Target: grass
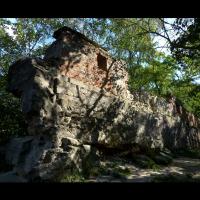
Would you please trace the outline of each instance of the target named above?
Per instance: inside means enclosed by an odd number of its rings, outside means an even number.
[[[126,167],[127,168],[121,169],[123,168],[115,168],[116,172],[120,173],[121,174],[126,176],[131,174],[131,170],[130,169]]]
[[[97,177],[103,175],[114,176],[112,177],[119,178],[124,178],[124,177],[129,175],[131,174],[131,170],[127,167],[122,167],[118,165],[120,165],[123,163],[114,161],[112,162],[106,163],[103,165],[96,166],[90,169],[90,178],[91,176],[93,177]]]
[[[153,169],[151,170],[156,171],[160,170],[160,166],[154,162],[151,163],[151,161],[148,166],[148,168]]]
[[[61,182],[71,182],[69,183],[76,182],[85,182],[85,178],[83,176],[80,172],[72,172],[74,173],[64,175],[60,181]]]

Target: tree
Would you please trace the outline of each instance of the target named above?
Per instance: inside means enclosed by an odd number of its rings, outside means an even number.
[[[0,141],[3,141],[11,136],[16,135],[22,135],[26,134],[26,124],[23,117],[20,107],[20,100],[16,98],[12,95],[6,91],[7,81],[7,75],[9,66],[18,59],[22,57],[35,56],[42,56],[46,47],[50,41],[49,38],[53,33],[54,30],[64,25],[74,26],[72,25],[79,22],[75,21],[72,19],[31,19],[17,18],[13,20],[7,19],[0,19],[0,111],[1,109],[0,118]]]
[[[40,18],[28,18],[30,19],[20,18],[11,19],[1,18],[0,24],[0,108],[5,111],[6,115],[0,115],[1,134],[8,133],[8,135],[18,134],[23,134],[26,132],[22,114],[20,110],[20,101],[6,92],[6,85],[8,68],[14,62],[21,57],[34,56],[43,56],[46,48],[53,40],[52,36],[54,31],[63,26],[68,26],[82,33],[106,49],[114,58],[123,59],[127,63],[129,75],[129,86],[131,90],[145,90],[160,96],[165,96],[169,90],[182,102],[185,108],[199,116],[200,116],[200,97],[199,85],[195,82],[199,77],[199,72],[200,34],[200,19],[189,19],[177,18],[173,23],[169,23],[166,19],[160,18],[100,18],[56,18],[52,19]],[[158,36],[164,38],[167,42],[167,47],[171,49],[172,55],[166,55],[158,51],[157,47],[153,39]],[[8,121],[14,115],[16,120],[12,121]]]

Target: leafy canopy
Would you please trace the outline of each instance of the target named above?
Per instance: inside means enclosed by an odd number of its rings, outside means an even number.
[[[9,66],[14,62],[21,57],[33,56],[38,56],[42,57],[45,50],[49,44],[53,41],[52,35],[55,30],[63,26],[68,26],[82,33],[108,50],[111,55],[116,58],[125,60],[128,66],[130,90],[145,90],[159,96],[165,97],[168,92],[172,92],[183,104],[185,108],[200,117],[200,87],[195,81],[200,78],[199,64],[200,54],[200,19],[186,19],[178,18],[171,24],[164,19],[152,18],[80,18],[56,18],[52,19],[40,18],[30,18],[32,19],[17,18],[13,19],[1,18],[0,23],[0,108],[2,112],[0,116],[0,135],[18,135],[26,133],[26,125],[20,110],[20,100],[7,93],[6,88],[7,74]],[[155,40],[158,36],[166,39],[171,50],[171,55],[168,55],[158,50]],[[175,36],[175,40],[170,33],[171,29]]]

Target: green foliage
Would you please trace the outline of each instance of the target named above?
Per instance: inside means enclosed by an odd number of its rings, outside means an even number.
[[[200,70],[199,66],[200,58],[200,34],[199,36],[200,28],[200,21],[198,17],[193,19],[189,18],[183,19],[185,18],[177,18],[173,25],[173,28],[176,33],[179,36],[171,42],[171,49],[173,57],[178,61],[180,67],[179,71],[183,74],[179,81],[176,82],[176,89],[174,92],[179,98],[183,103],[186,109],[193,113],[200,118],[200,92],[199,85],[195,81],[200,78]]]
[[[183,19],[185,18],[178,18],[173,25],[173,27],[178,35],[180,36],[174,40],[173,41],[171,45],[171,49],[173,54],[182,65],[183,66],[187,67],[187,63],[185,66],[184,59],[185,57],[194,61],[192,62],[198,65],[200,57],[200,38],[199,34],[200,30],[200,19],[198,18],[190,19],[192,18]]]
[[[149,62],[153,58],[155,51],[153,42],[153,38],[148,34],[143,34],[144,28],[148,26],[155,30],[157,29],[157,24],[156,19],[151,19],[123,18],[117,19],[119,18],[111,18],[109,19],[96,19],[92,20],[93,30],[92,34],[88,34],[89,38],[90,37],[99,43],[104,47],[108,49],[111,54],[116,58],[125,60],[129,67],[136,65],[141,65],[142,63]],[[89,36],[93,34],[93,37]]]
[[[172,89],[173,85],[173,82],[175,78],[176,70],[176,64],[174,60],[169,56],[165,56],[164,54],[160,53],[157,52],[151,62],[149,62],[148,66],[144,67],[137,66],[134,68],[130,68],[129,71],[130,76],[129,83],[131,89],[134,90],[145,90],[160,96],[165,96],[168,91],[168,90]]]
[[[20,104],[20,100],[16,98],[11,94],[6,91],[7,81],[7,75],[9,66],[18,59],[22,57],[33,56],[43,56],[45,50],[47,46],[52,40],[49,39],[55,29],[62,27],[63,25],[67,25],[72,26],[71,22],[73,19],[58,19],[22,18],[16,18],[13,20],[2,18],[0,21],[0,142],[3,142],[10,137],[16,135],[20,136],[21,135],[27,134],[26,129],[26,124],[21,111]]]
[[[170,90],[182,103],[187,110],[200,117],[200,92],[199,85],[193,81],[199,78],[199,19],[177,19],[174,24],[173,29],[177,35],[177,39],[171,42],[172,57],[161,52],[157,51],[154,40],[155,35],[153,33],[165,31],[163,27],[162,19],[152,18],[82,18],[56,18],[52,19],[46,18],[18,18],[12,19],[0,18],[0,25],[0,107],[3,112],[1,112],[1,121],[0,130],[2,135],[24,134],[25,130],[25,125],[20,109],[20,101],[5,91],[6,79],[9,66],[19,58],[29,56],[38,56],[42,57],[49,43],[53,42],[52,35],[55,30],[63,26],[68,26],[84,34],[108,50],[111,55],[116,58],[125,60],[127,64],[129,75],[129,86],[132,91],[137,90],[145,90],[156,95],[165,97]]]
[[[106,175],[111,176],[117,178],[124,178],[129,175],[131,174],[131,170],[127,167],[125,167],[119,166],[124,164],[123,162],[119,162],[119,161],[112,160],[111,162],[107,163],[105,161],[104,165],[99,164],[98,166],[93,166],[95,167],[90,168],[89,175],[88,177],[98,177]]]
[[[133,160],[136,165],[139,165],[137,166],[145,169],[151,169],[155,170],[155,171],[160,169],[159,165],[157,164],[156,163],[151,157],[144,155],[135,155],[134,157],[133,155]]]
[[[81,173],[77,172],[72,172],[74,173],[66,174],[64,175],[60,181],[61,182],[71,182],[69,183],[78,182],[85,182],[85,179]]]
[[[5,90],[6,84],[6,76],[2,76],[1,78],[0,76],[0,112],[0,143],[3,142],[4,142],[12,136],[18,136],[25,135],[26,133],[26,124],[24,118],[20,109],[20,101],[12,95],[6,92],[6,88]]]

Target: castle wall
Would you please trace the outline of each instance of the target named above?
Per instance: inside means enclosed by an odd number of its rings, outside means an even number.
[[[194,149],[200,147],[200,121],[190,114],[179,110],[174,101],[169,102],[163,99],[152,96],[147,93],[139,94],[136,93],[132,94],[127,90],[127,74],[121,61],[114,61],[103,50],[99,49],[86,41],[79,40],[76,38],[66,38],[61,37],[52,44],[47,51],[44,60],[30,58],[22,59],[13,64],[9,69],[8,81],[8,90],[21,99],[22,105],[22,112],[24,113],[28,126],[28,136],[11,140],[7,147],[6,160],[14,166],[14,170],[19,174],[31,180],[39,177],[43,180],[51,180],[64,170],[74,168],[80,170],[84,169],[84,163],[87,162],[91,155],[98,158],[99,154],[99,147],[106,149],[110,148],[118,150],[123,149],[131,152],[135,145],[145,148],[160,149],[166,147],[170,149]],[[101,69],[105,64],[105,59],[98,61],[98,57],[99,53],[105,57],[107,62],[107,69]],[[104,82],[106,75],[109,78]],[[114,64],[109,68],[112,62]]]

